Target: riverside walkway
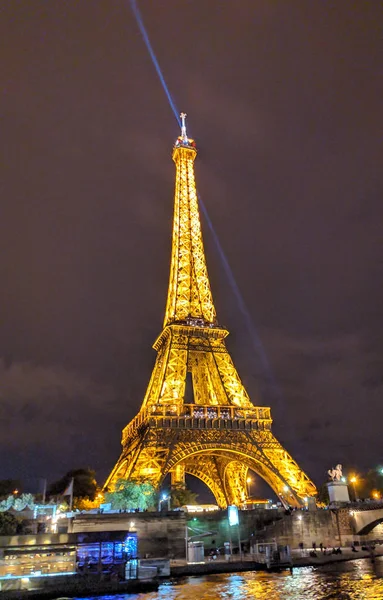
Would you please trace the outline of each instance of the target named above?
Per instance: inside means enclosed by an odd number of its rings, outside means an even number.
[[[266,564],[257,562],[251,554],[247,554],[241,558],[237,555],[231,556],[229,561],[223,557],[219,557],[215,560],[208,560],[206,559],[204,563],[190,564],[183,560],[170,560],[170,572],[172,577],[191,575],[195,575],[236,572],[245,571],[266,570]],[[311,566],[318,566],[345,561],[363,559],[371,559],[371,551],[358,549],[356,553],[349,547],[341,547],[342,554],[323,553],[317,550],[317,557],[310,556],[310,549],[307,549],[303,552],[297,548],[292,551],[292,567],[297,568]],[[373,558],[383,556],[383,545],[376,545],[375,548]],[[289,568],[281,565],[279,569]]]

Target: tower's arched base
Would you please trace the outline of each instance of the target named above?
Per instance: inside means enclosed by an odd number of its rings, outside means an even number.
[[[260,419],[257,411],[262,410],[262,414],[270,409],[254,407],[253,414],[243,414],[243,418],[222,418],[210,419],[203,416],[191,418],[187,415],[164,414],[162,415],[146,414],[137,422],[140,415],[126,428],[123,443],[125,449],[105,485],[110,489],[120,478],[150,481],[156,488],[160,487],[166,475],[171,474],[173,485],[184,483],[185,473],[191,474],[203,481],[213,493],[219,506],[223,508],[231,504],[242,506],[248,497],[246,483],[247,473],[249,469],[260,475],[280,498],[285,505],[298,506],[303,504],[306,497],[316,495],[315,487],[305,474],[272,434],[269,425],[269,419]],[[222,413],[234,416],[232,407],[221,407]],[[197,407],[193,407],[194,414],[200,414]]]

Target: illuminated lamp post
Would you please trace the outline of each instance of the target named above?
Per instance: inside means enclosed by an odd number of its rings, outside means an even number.
[[[248,486],[248,497],[251,497],[252,496],[251,491],[251,485],[253,481],[251,477],[248,477],[246,480],[246,482]]]
[[[356,484],[358,480],[357,479],[355,476],[352,476],[350,479],[350,481],[352,484],[354,496],[354,499],[355,501],[358,500],[357,494],[356,492],[356,488],[355,484]]]
[[[285,484],[283,487],[283,494],[282,492],[278,494],[281,501],[285,508],[287,508],[289,507],[288,498],[289,487]]]
[[[240,561],[242,561],[242,551],[240,535],[240,527],[238,507],[234,505],[230,505],[229,507],[228,505],[228,517],[230,537],[230,548],[231,546],[231,527],[233,526],[237,526],[239,551]]]
[[[167,501],[167,507],[169,512],[170,510],[170,496],[168,496],[165,494],[163,494],[158,503],[158,512],[161,512],[161,506],[163,502]]]
[[[304,547],[303,536],[303,520],[302,514],[299,514],[297,518],[298,518],[298,522],[300,523],[300,533],[301,541],[299,545],[301,550],[302,556],[303,556]]]

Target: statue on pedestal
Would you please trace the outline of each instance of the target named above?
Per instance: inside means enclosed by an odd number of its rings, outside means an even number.
[[[342,466],[343,465],[339,464],[335,466],[337,467],[328,470],[328,474],[332,481],[341,481],[342,477]]]

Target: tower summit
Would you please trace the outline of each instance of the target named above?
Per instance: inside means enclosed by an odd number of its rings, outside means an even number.
[[[172,157],[176,167],[176,177],[170,277],[167,302],[164,321],[164,327],[175,322],[184,322],[188,319],[196,319],[211,325],[216,322],[216,313],[213,301],[207,269],[202,236],[194,172],[194,162],[197,152],[194,140],[187,137],[186,128],[186,114],[181,112],[181,134],[177,139],[174,146]]]
[[[175,142],[172,157],[176,167],[176,172],[170,277],[163,329],[154,344],[157,356],[146,394],[138,414],[123,430],[121,455],[104,486],[111,489],[122,479],[151,482],[158,490],[166,476],[170,473],[172,485],[184,485],[186,473],[201,479],[213,493],[219,506],[223,508],[230,504],[242,505],[248,497],[247,475],[249,469],[259,474],[273,489],[285,505],[302,506],[306,497],[316,495],[315,486],[281,445],[271,431],[271,412],[269,407],[254,406],[241,381],[225,344],[228,331],[218,325],[207,269],[202,236],[194,171],[194,161],[198,152],[194,141],[186,135],[186,113],[181,113],[181,134]],[[187,402],[187,384],[191,387],[193,402]]]
[[[186,120],[187,114],[182,112],[181,114],[180,112],[181,124],[181,137],[184,142],[186,142],[188,138],[187,139],[186,128]]]

